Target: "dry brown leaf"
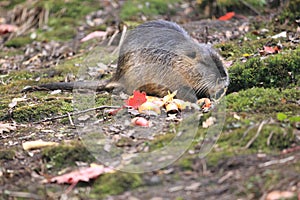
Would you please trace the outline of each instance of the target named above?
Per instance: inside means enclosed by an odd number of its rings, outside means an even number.
[[[13,98],[11,103],[8,105],[10,109],[11,108],[12,108],[16,106],[18,102],[27,101],[26,96],[26,94],[24,97],[18,98]]]
[[[216,120],[216,118],[214,117],[209,117],[207,120],[202,123],[202,127],[204,128],[208,128],[214,124],[215,124]]]
[[[8,132],[8,133],[12,131],[16,130],[16,126],[12,124],[8,123],[0,123],[0,134],[5,133],[3,132]]]

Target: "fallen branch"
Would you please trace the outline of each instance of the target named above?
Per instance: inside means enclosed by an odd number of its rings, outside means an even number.
[[[257,15],[261,15],[261,13],[255,9],[255,8],[245,1],[244,0],[240,0],[241,3],[252,11]]]
[[[41,198],[41,200],[44,199],[43,197],[39,196],[36,194],[24,192],[12,191],[7,190],[1,191],[0,189],[0,194],[4,195],[2,197],[6,195],[10,197],[19,198],[34,199],[40,200]]]
[[[257,131],[255,135],[247,144],[244,148],[244,149],[248,149],[253,143],[257,138],[261,132],[261,131],[263,127],[266,123],[268,120],[263,120],[260,124]]]
[[[55,116],[50,118],[46,118],[42,120],[35,122],[32,123],[36,124],[49,121],[53,121],[58,119],[62,119],[68,117],[70,118],[72,116],[78,115],[89,112],[94,111],[106,109],[117,109],[121,107],[119,106],[98,106],[100,107],[90,108],[85,110],[74,112],[68,113],[63,115]]]
[[[267,142],[267,146],[270,146],[272,137],[274,134],[273,130],[268,137]]]
[[[260,168],[265,167],[267,167],[271,165],[278,164],[283,164],[290,161],[294,160],[296,158],[293,156],[291,156],[286,158],[275,160],[273,160],[260,164],[259,165]]]

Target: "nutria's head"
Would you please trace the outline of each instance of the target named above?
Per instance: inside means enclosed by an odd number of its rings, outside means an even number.
[[[188,46],[182,45],[177,54],[181,55],[181,59],[177,61],[176,65],[180,70],[188,83],[195,93],[197,98],[208,97],[217,100],[221,98],[226,92],[227,88],[229,84],[229,79],[227,71],[224,67],[221,60],[219,55],[210,45],[194,43],[194,44]]]

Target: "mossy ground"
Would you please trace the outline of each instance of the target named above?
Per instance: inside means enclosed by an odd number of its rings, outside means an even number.
[[[236,61],[229,71],[231,82],[229,92],[225,98],[226,104],[226,118],[222,133],[216,145],[205,159],[208,166],[215,170],[221,162],[240,156],[251,156],[256,157],[256,153],[269,154],[273,156],[279,155],[282,150],[298,143],[294,133],[299,119],[299,102],[300,97],[299,82],[300,51],[299,47],[287,46],[276,55],[270,55],[263,59],[257,54],[259,49],[268,44],[276,44],[281,40],[284,45],[289,44],[281,39],[270,39],[272,32],[264,38],[259,39],[251,34],[247,35],[248,40],[231,41],[217,45],[225,59]],[[65,114],[73,111],[72,100],[72,93],[66,92],[54,95],[44,92],[26,93],[26,101],[21,101],[11,110],[8,105],[13,98],[25,96],[20,91],[27,85],[36,85],[36,78],[41,77],[40,83],[63,81],[67,73],[78,74],[78,68],[74,64],[84,62],[85,54],[58,64],[58,66],[34,72],[25,70],[15,71],[1,77],[0,94],[0,120],[13,121],[31,126],[31,123],[51,116]],[[37,30],[38,40],[68,40],[74,37],[75,31],[74,27],[80,23],[84,15],[99,8],[99,3],[95,6],[89,6],[93,1],[84,2],[72,0],[67,2],[67,10],[62,10],[66,1],[60,1],[56,4],[53,0],[40,2],[41,6],[48,8],[51,12],[49,23],[49,31]],[[50,147],[42,150],[41,154],[47,170],[53,174],[57,173],[70,166],[75,168],[77,161],[89,163],[95,160],[79,141],[69,144],[62,144],[56,147]],[[145,186],[141,175],[118,172],[114,174],[106,174],[91,183],[92,189],[88,194],[90,198],[95,198],[122,193],[122,192]],[[267,191],[275,188],[273,184],[285,178],[279,168],[267,170],[261,173],[250,175],[248,180],[244,180],[240,183],[247,189],[239,195],[243,197],[254,193],[253,199],[261,197],[261,188]],[[177,3],[177,0],[161,2],[152,0],[148,7],[146,1],[127,1],[120,12],[123,20],[133,20],[132,16],[139,14],[166,14],[168,5]],[[197,171],[199,157],[197,153],[193,154],[187,153],[171,166],[184,171]],[[21,52],[16,48],[22,48],[31,41],[27,35],[7,42],[6,46],[11,48],[9,52],[0,51],[0,56],[3,57],[17,54]],[[9,149],[0,149],[0,160],[13,161],[18,154],[18,149],[9,146]],[[174,135],[170,133],[157,137],[149,146],[154,149],[162,147],[172,139]],[[205,135],[206,129],[202,128],[200,123],[198,134],[189,150],[197,152],[197,145]],[[110,104],[110,95],[98,94],[94,105],[98,106]],[[299,161],[295,162],[287,166],[290,171],[300,172]],[[29,134],[34,130],[24,128],[11,137]],[[259,127],[263,121],[266,121],[257,137],[248,147],[247,145],[256,135]],[[181,176],[176,173],[165,179],[182,180]],[[41,125],[56,130],[57,122]],[[252,54],[245,63],[239,60],[244,54]],[[58,122],[63,126],[68,126],[68,119],[64,119]],[[281,16],[288,15],[293,18],[292,13],[287,12]],[[138,4],[148,8],[140,10]],[[82,4],[87,5],[81,10]],[[238,120],[234,115],[240,116]],[[77,141],[77,136],[72,138]],[[68,134],[62,131],[64,136]],[[263,26],[257,24],[258,28]],[[15,3],[20,1],[11,1]]]
[[[164,1],[156,0],[143,0],[139,1],[137,0],[134,0],[130,1],[126,1],[122,7],[120,11],[120,18],[125,21],[130,20],[136,21],[138,16],[143,15],[148,16],[146,17],[152,18],[155,16],[159,15],[174,14],[174,8],[172,8],[172,4],[174,4],[180,2],[180,0],[168,0]]]

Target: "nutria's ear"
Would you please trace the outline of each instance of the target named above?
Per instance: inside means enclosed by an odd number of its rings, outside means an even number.
[[[192,59],[195,59],[197,55],[195,51],[188,51],[185,55]]]

